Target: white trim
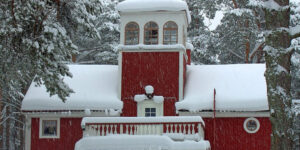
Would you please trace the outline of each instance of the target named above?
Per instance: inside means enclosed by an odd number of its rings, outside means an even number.
[[[27,116],[26,114],[25,123],[25,150],[30,150],[31,148],[31,126],[32,118]]]
[[[122,85],[122,53],[123,52],[119,51],[118,62],[118,67],[119,65],[118,72],[118,83],[119,81],[118,87],[118,91],[119,89],[118,94],[118,98],[121,99]]]
[[[179,53],[179,84],[178,82],[179,88],[179,101],[183,100],[183,53],[181,50]]]
[[[119,50],[119,52],[185,52],[183,53],[186,60],[188,59],[187,53],[186,52],[186,48],[185,50],[181,49],[178,50],[174,49],[158,49],[160,50],[156,49],[157,50],[149,49],[142,49],[144,50],[136,49],[125,50],[121,49],[123,50]]]
[[[46,139],[44,138],[49,139],[59,139],[60,137],[60,118],[39,118],[40,122],[39,123],[39,138],[42,139]],[[42,128],[42,122],[45,120],[53,120],[57,121],[57,135],[55,136],[43,136],[42,133],[43,129]]]
[[[247,118],[244,122],[243,126],[245,131],[248,133],[252,134],[257,132],[260,128],[260,124],[259,120],[255,119],[257,118],[251,117],[249,118]],[[256,129],[252,131],[247,128],[247,122],[249,121],[252,120],[256,122],[257,126],[257,128]]]
[[[216,112],[216,118],[229,118],[233,117],[237,118],[254,117],[270,117],[270,112]],[[213,118],[213,112],[198,112],[194,113],[190,112],[179,112],[179,116],[200,116],[204,118]]]
[[[186,48],[184,46],[180,47],[178,47],[175,45],[148,45],[144,46],[142,45],[128,46],[124,46],[120,45],[118,48],[119,51],[130,52],[171,52],[169,51],[173,52],[186,51]],[[156,46],[164,46],[166,47],[153,48]],[[152,46],[154,47],[151,47]]]

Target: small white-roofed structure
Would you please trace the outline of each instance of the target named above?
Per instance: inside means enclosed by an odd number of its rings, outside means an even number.
[[[73,78],[66,77],[64,80],[75,93],[72,93],[67,99],[65,103],[56,95],[50,97],[49,93],[46,91],[46,87],[43,85],[39,86],[35,86],[34,81],[31,85],[22,103],[22,111],[34,111],[73,110],[83,110],[87,109],[94,110],[101,110],[112,109],[121,111],[123,107],[123,103],[118,97],[118,66],[108,65],[68,65],[71,73],[73,74]]]
[[[181,101],[176,103],[176,110],[188,110],[192,112],[207,110],[213,110],[214,98],[214,89],[216,89],[216,110],[221,111],[265,111],[269,110],[267,98],[267,90],[266,83],[264,75],[265,69],[265,64],[238,64],[234,65],[197,65],[187,66],[187,79],[185,89],[184,99]]]

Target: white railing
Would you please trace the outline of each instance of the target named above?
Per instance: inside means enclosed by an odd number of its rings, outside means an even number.
[[[174,139],[181,140],[187,138],[197,140],[204,140],[204,129],[203,131],[204,124],[201,117],[189,117],[185,116],[183,117],[150,117],[152,118],[146,117],[88,117],[83,119],[82,124],[83,132],[83,136],[105,136],[111,134],[118,134],[139,135],[166,135]]]

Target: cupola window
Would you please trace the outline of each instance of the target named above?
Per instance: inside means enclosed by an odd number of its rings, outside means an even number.
[[[168,21],[170,22],[165,23],[163,27],[164,38],[163,39],[163,44],[166,45],[177,44],[178,40],[178,27],[176,23],[172,21]]]
[[[144,44],[147,45],[153,45],[158,44],[158,25],[154,22],[147,22],[149,23],[145,24],[144,31]]]
[[[134,22],[131,22],[127,24],[125,28],[125,45],[137,45],[139,42],[139,28],[138,24]]]

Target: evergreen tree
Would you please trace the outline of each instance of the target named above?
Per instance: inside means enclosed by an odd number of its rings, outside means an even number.
[[[22,149],[23,143],[23,117],[20,112],[21,102],[23,95],[33,78],[37,85],[44,84],[51,95],[57,94],[64,102],[69,94],[73,92],[63,81],[63,76],[73,76],[68,70],[67,63],[70,62],[72,54],[76,53],[77,48],[73,43],[71,36],[64,26],[69,25],[62,21],[69,20],[71,24],[81,29],[88,35],[92,37],[100,37],[99,33],[96,29],[94,24],[96,19],[95,15],[101,13],[99,8],[100,0],[75,0],[71,1],[67,0],[58,0],[54,1],[50,0],[28,0],[24,1],[16,0],[6,0],[0,2],[0,86],[2,98],[1,103],[2,106],[0,118],[0,124],[3,132],[0,139],[1,149]],[[65,15],[64,12],[69,12],[71,15]]]
[[[283,149],[290,150],[294,149],[293,146],[294,131],[293,126],[293,110],[291,106],[292,101],[291,94],[291,57],[295,46],[291,46],[291,40],[295,34],[290,34],[290,13],[289,0],[279,0],[269,1],[265,2],[252,0],[250,1],[250,5],[262,7],[265,11],[266,23],[266,47],[264,48],[265,54],[266,65],[267,67],[265,75],[266,76],[267,86],[268,100],[271,114],[270,119],[272,125],[271,146],[271,150],[281,150]]]
[[[80,48],[79,54],[77,57],[77,62],[80,63],[106,64],[117,64],[117,58],[118,56],[117,51],[117,47],[119,43],[119,35],[120,37],[119,28],[119,22],[120,16],[115,8],[118,1],[110,0],[101,0],[101,13],[97,15],[97,19],[95,22],[96,26],[96,30],[100,33],[106,36],[101,36],[101,38],[92,38],[84,36],[81,36],[82,31],[77,32],[75,37],[76,39],[76,45]]]
[[[215,64],[219,62],[218,57],[219,52],[215,50],[214,47],[216,40],[213,35],[208,29],[208,28],[204,23],[204,17],[210,18],[210,19],[214,18],[216,11],[219,10],[223,1],[221,0],[212,1],[210,0],[201,0],[203,1],[195,0],[186,0],[188,6],[191,13],[191,17],[192,21],[189,26],[188,31],[189,42],[191,42],[192,43],[194,47],[194,51],[192,51],[191,56],[192,62],[196,64]]]

